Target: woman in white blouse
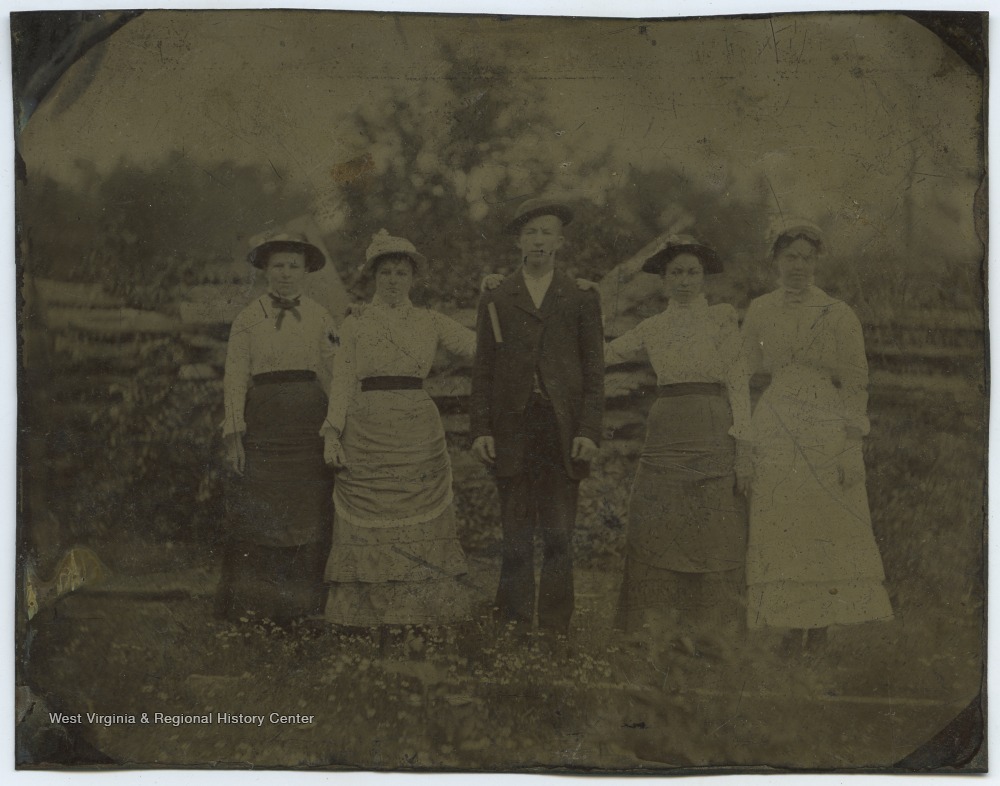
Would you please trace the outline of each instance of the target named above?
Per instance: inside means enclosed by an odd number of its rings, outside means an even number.
[[[658,395],[648,416],[646,437],[630,496],[625,568],[619,600],[617,626],[622,629],[672,641],[691,654],[712,651],[740,629],[746,536],[745,508],[737,495],[735,470],[736,440],[746,438],[749,416],[747,388],[738,367],[738,329],[736,312],[730,304],[709,305],[703,293],[704,276],[723,272],[721,261],[712,249],[689,236],[665,236],[643,264],[642,271],[662,275],[669,302],[665,311],[644,321],[606,346],[606,363],[613,366],[643,352],[657,374]],[[741,486],[748,472],[744,461],[740,474]]]
[[[754,466],[747,565],[749,627],[785,630],[787,649],[819,646],[829,625],[891,619],[892,615],[880,553],[874,537],[865,486],[862,438],[868,433],[867,402],[868,369],[861,324],[851,308],[813,285],[813,276],[824,245],[821,230],[810,222],[791,220],[776,231],[771,253],[780,276],[780,287],[752,302],[743,324],[743,339],[748,373],[767,372],[772,378],[754,411],[751,426]]]
[[[268,236],[250,252],[248,260],[267,274],[268,292],[250,303],[233,322],[227,352],[224,382],[225,416],[223,431],[227,460],[235,475],[227,490],[227,509],[222,576],[216,596],[216,615],[231,619],[267,618],[280,623],[320,612],[323,597],[322,572],[329,538],[330,504],[333,477],[324,462],[322,441],[317,433],[325,417],[330,368],[337,339],[330,315],[320,304],[300,294],[306,275],[324,266],[325,255],[302,236],[282,234]]]
[[[366,270],[375,277],[375,297],[360,313],[346,318],[341,328],[341,345],[335,360],[329,406],[323,432],[327,462],[338,470],[334,498],[333,541],[325,572],[329,588],[325,614],[331,623],[361,627],[444,624],[470,618],[470,597],[461,579],[468,566],[458,538],[453,501],[451,468],[443,427],[435,404],[423,388],[439,345],[464,358],[473,358],[475,334],[439,312],[413,306],[408,296],[416,273],[425,260],[407,240],[390,236],[384,229],[376,235],[366,253]]]

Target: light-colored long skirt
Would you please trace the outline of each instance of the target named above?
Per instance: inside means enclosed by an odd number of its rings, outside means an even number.
[[[338,474],[334,494],[335,512],[332,543],[325,576],[329,586],[325,615],[331,623],[360,626],[449,623],[470,618],[470,593],[465,583],[466,559],[458,539],[452,494],[452,476],[444,432],[436,406],[423,390],[362,392],[350,410],[342,438],[346,467]]]
[[[755,409],[753,420],[755,471],[751,508],[747,564],[749,627],[811,628],[892,618],[880,553],[874,537],[864,481],[845,489],[838,468],[847,447],[839,393],[827,375],[804,369],[792,369],[776,375]]]

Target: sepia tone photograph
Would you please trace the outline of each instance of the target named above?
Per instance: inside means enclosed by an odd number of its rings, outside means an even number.
[[[11,13],[18,336],[15,763],[20,770],[249,769],[640,775],[739,773],[986,773],[987,169],[988,15],[984,12],[825,11],[643,19],[318,10],[92,10]]]

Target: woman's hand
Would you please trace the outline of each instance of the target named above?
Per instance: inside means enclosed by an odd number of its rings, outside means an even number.
[[[752,466],[743,466],[736,464],[736,484],[737,492],[748,498],[751,496],[753,487],[754,473]]]
[[[576,461],[591,462],[598,454],[599,448],[590,438],[579,436],[573,439],[571,451],[571,458]]]
[[[752,443],[747,440],[737,439],[734,469],[735,470],[737,491],[747,497],[751,495],[754,476],[754,470],[752,454]]]
[[[591,290],[599,292],[599,287],[598,283],[582,278],[576,278],[575,282],[579,290],[583,291],[587,291]]]
[[[838,458],[838,473],[839,481],[843,488],[849,489],[858,484],[864,482],[865,476],[865,470],[861,438],[848,437],[844,450]]]
[[[243,433],[239,432],[226,435],[224,439],[224,443],[226,455],[226,464],[238,475],[243,476],[245,469],[245,451],[243,443]]]
[[[345,453],[339,438],[331,435],[324,436],[324,459],[326,464],[336,470],[346,467],[346,458]]]
[[[483,463],[488,466],[492,466],[496,458],[495,442],[493,436],[480,436],[475,439],[472,445],[472,451],[477,458]]]
[[[482,279],[480,290],[481,293],[494,290],[506,279],[502,274],[493,274],[488,274]]]

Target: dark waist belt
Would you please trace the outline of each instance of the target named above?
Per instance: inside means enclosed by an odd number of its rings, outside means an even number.
[[[316,372],[309,370],[284,370],[264,373],[253,375],[252,380],[255,385],[305,381],[312,381],[316,380]]]
[[[423,379],[419,377],[399,376],[374,376],[361,379],[361,392],[396,390],[420,390],[423,386]]]
[[[726,394],[725,386],[721,383],[691,382],[693,383],[681,383],[666,385],[659,385],[657,388],[657,393],[659,397],[671,397],[693,395],[717,395],[721,396]]]

